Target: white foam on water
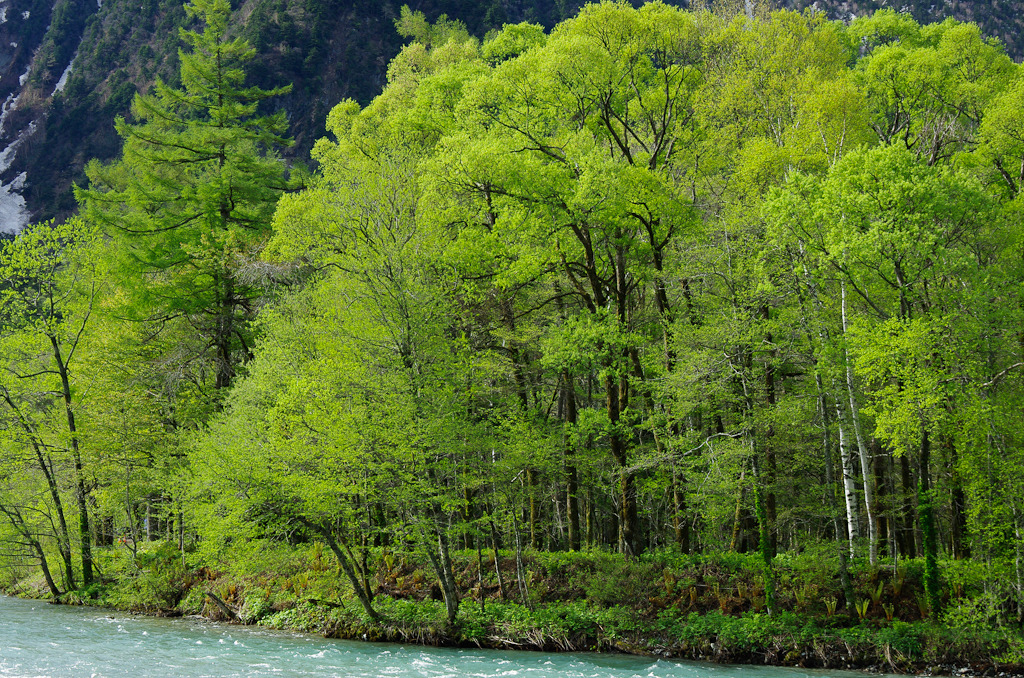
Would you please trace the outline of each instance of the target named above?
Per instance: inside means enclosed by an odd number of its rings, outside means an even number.
[[[333,640],[269,630],[228,626],[192,620],[166,620],[117,615],[117,619],[102,619],[103,613],[92,609],[62,608],[31,612],[28,602],[0,597],[0,676],[52,676],[56,678],[129,675],[135,678],[266,678],[270,676],[358,678],[499,678],[755,678],[858,678],[857,674],[757,667],[732,667],[631,657],[623,655],[565,654],[415,647]],[[249,648],[238,647],[234,638],[244,638]],[[115,632],[119,625],[131,632],[128,636]],[[149,632],[144,645],[137,644],[143,632]]]

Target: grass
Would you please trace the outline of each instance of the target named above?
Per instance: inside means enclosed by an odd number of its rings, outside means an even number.
[[[947,670],[954,666],[1013,671],[1024,663],[1024,643],[1012,591],[1004,585],[1006,564],[943,562],[943,611],[936,617],[922,602],[923,564],[916,560],[857,565],[851,570],[855,598],[847,610],[834,563],[827,552],[779,555],[775,563],[779,613],[766,614],[760,561],[751,554],[688,555],[658,551],[629,562],[618,555],[600,551],[524,554],[530,599],[523,600],[516,585],[513,553],[498,552],[507,596],[502,596],[489,551],[481,574],[475,550],[454,552],[453,562],[462,597],[457,624],[449,626],[432,571],[412,553],[375,550],[367,558],[381,623],[373,622],[353,598],[349,585],[322,545],[251,544],[215,561],[193,553],[185,561],[172,545],[154,542],[132,559],[124,548],[105,549],[98,554],[104,581],[66,596],[67,600],[153,614],[202,614],[218,620],[225,616],[206,594],[214,594],[234,610],[240,622],[317,633],[330,637],[502,648],[617,651],[683,658],[827,668],[876,668],[889,671]],[[29,577],[16,585],[24,595],[46,595]]]

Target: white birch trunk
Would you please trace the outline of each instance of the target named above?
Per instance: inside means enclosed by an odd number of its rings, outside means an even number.
[[[846,383],[846,387],[849,403],[849,410],[859,454],[861,470],[863,476],[865,507],[867,515],[869,544],[869,560],[871,564],[875,564],[877,560],[878,543],[877,538],[877,522],[874,510],[875,505],[874,498],[873,477],[869,454],[864,439],[859,421],[859,410],[854,393],[853,374],[849,353],[845,343],[847,331],[846,298],[844,281],[841,285],[841,311],[844,340],[844,349]]]
[[[836,421],[839,439],[839,445],[842,469],[848,534],[851,557],[855,555],[855,540],[860,537],[860,532],[853,463],[847,444],[847,435],[844,412],[838,398],[835,403],[836,411]]]
[[[1016,599],[1018,623],[1024,618],[1024,554],[1022,554],[1022,545],[1024,545],[1022,538],[1020,514],[1015,506],[1013,510],[1015,533],[1016,538],[1015,549]]]

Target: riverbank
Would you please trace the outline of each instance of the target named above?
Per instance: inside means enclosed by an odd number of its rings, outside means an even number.
[[[631,562],[609,553],[525,553],[519,569],[513,553],[466,550],[452,554],[462,600],[456,624],[448,624],[436,577],[416,554],[370,549],[361,560],[365,584],[373,592],[378,621],[371,620],[322,546],[258,544],[215,558],[193,554],[185,558],[170,545],[153,543],[133,554],[120,547],[101,552],[102,583],[63,595],[62,603],[98,605],[132,612],[169,616],[199,614],[212,619],[317,633],[326,637],[435,645],[555,651],[604,651],[719,662],[887,672],[995,676],[1024,675],[1024,641],[1014,605],[991,586],[1000,573],[975,564],[943,563],[943,610],[935,616],[926,608],[921,585],[923,563],[912,560],[851,569],[853,599],[848,607],[827,554],[779,557],[775,565],[775,611],[769,615],[758,559],[746,555],[684,556],[659,552]],[[30,577],[7,583],[7,593],[45,598],[43,584]]]
[[[0,595],[0,675],[66,677],[93,676],[130,676],[134,678],[209,678],[354,677],[423,678],[427,676],[473,676],[477,678],[505,678],[516,675],[534,678],[633,678],[650,675],[659,678],[706,678],[706,664],[657,660],[620,654],[538,653],[369,643],[321,639],[313,635],[271,631],[258,627],[213,623],[198,618],[168,619],[124,614],[103,609],[49,605]],[[760,667],[730,667],[729,678],[797,678],[789,670]]]

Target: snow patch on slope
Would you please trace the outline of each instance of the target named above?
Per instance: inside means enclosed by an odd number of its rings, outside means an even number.
[[[20,98],[20,94],[16,95],[11,92],[0,108],[0,137],[3,137],[4,128],[9,114],[15,110],[18,104]]]
[[[27,181],[27,172],[21,172],[9,184],[0,184],[0,232],[17,233],[29,222],[30,216],[24,197],[20,193]],[[33,120],[0,154],[0,173],[6,171],[14,161],[17,150],[36,130],[38,124]],[[9,110],[5,102],[4,111],[0,116],[5,115],[16,103],[15,97]]]
[[[29,222],[30,216],[24,197],[18,192],[24,187],[26,179],[26,173],[22,172],[9,184],[0,184],[0,232],[11,233],[17,233]]]
[[[3,151],[0,151],[0,174],[8,170],[13,162],[18,148],[36,131],[37,125],[36,121],[32,121]]]
[[[28,181],[27,172],[21,172],[7,183],[0,181],[0,233],[17,233],[29,223],[31,215],[22,192]],[[20,92],[11,94],[0,105],[0,140],[15,136],[0,152],[0,175],[9,171],[15,162],[18,152],[29,137],[35,133],[38,125],[36,120],[20,131],[7,129],[10,123],[9,117],[19,104]],[[64,90],[72,73],[74,63],[79,53],[77,49],[55,85],[52,96]],[[0,0],[0,24],[8,19],[7,0]],[[28,81],[31,71],[31,62],[19,79],[19,85],[23,88]],[[31,13],[27,11],[21,13],[23,19],[28,19]],[[97,6],[102,7],[102,0],[97,0]]]
[[[74,62],[77,57],[77,51],[63,72],[55,86],[54,92],[50,95],[63,91],[66,85],[68,79],[71,73]]]

